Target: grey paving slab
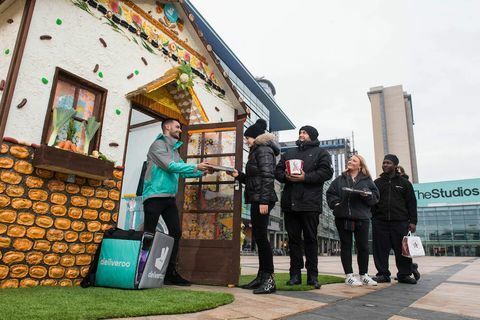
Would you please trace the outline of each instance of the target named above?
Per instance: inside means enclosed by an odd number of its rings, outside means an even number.
[[[305,291],[277,291],[277,294],[280,295],[297,298],[307,300],[317,301],[331,304],[329,303],[337,302],[343,300],[345,300],[345,298],[335,296],[327,295],[315,292],[316,293]]]
[[[398,314],[401,316],[417,319],[428,320],[474,320],[474,319],[478,320],[480,318],[475,318],[458,315],[449,313],[439,312],[415,308],[407,308]]]
[[[323,308],[314,309],[304,313],[288,317],[284,319],[315,319],[320,316],[331,319],[388,319],[392,316],[397,315],[407,316],[406,311],[410,305],[428,293],[436,287],[447,280],[451,275],[458,272],[468,265],[463,264],[457,264],[436,270],[436,271],[424,276],[417,285],[402,284],[400,283],[371,293],[357,298],[334,302]],[[417,313],[419,316],[412,317],[416,319],[433,319],[431,311],[415,309],[412,313]],[[456,315],[436,312],[437,316],[447,319],[472,319],[467,317],[463,317]]]

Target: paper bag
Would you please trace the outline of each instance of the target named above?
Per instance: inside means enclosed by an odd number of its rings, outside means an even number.
[[[406,257],[412,258],[414,257],[425,256],[425,252],[420,237],[411,235],[411,232],[408,232],[407,236],[404,236],[402,242],[402,255]]]

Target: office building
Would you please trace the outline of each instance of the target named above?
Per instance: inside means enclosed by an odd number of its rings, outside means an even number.
[[[413,129],[414,121],[411,95],[404,91],[401,85],[389,87],[380,86],[371,88],[369,92],[367,93],[371,103],[372,119],[374,140],[375,162],[377,175],[382,172],[381,166],[384,155],[389,153],[396,154],[400,160],[400,165],[404,167],[406,174],[410,176],[413,183],[418,183],[418,177],[415,146]]]
[[[480,179],[469,179],[465,180],[447,181],[428,183],[414,184],[414,188],[417,200],[418,212],[418,221],[416,234],[421,237],[425,249],[426,255],[435,256],[480,256]]]

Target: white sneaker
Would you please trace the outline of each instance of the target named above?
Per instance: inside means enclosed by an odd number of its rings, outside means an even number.
[[[360,279],[363,284],[369,286],[377,286],[377,282],[372,279],[368,274],[365,274],[360,276]]]
[[[362,282],[358,279],[355,277],[353,273],[346,275],[345,284],[351,286],[355,287],[362,286]]]

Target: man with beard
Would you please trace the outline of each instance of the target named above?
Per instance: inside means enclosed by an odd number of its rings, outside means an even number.
[[[178,150],[182,144],[180,140],[181,127],[180,123],[174,119],[165,119],[162,124],[162,129],[163,133],[159,135],[150,147],[147,157],[147,167],[144,179],[144,185],[143,189],[145,220],[144,229],[147,232],[154,233],[160,216],[161,215],[168,229],[169,234],[174,238],[174,246],[172,250],[170,261],[165,275],[164,284],[169,285],[178,285],[187,286],[191,284],[176,271],[176,262],[181,231],[179,216],[175,197],[178,190],[178,181],[179,177],[187,178],[192,177],[199,177],[209,170],[206,163],[193,164],[185,163],[180,157]]]
[[[389,267],[389,254],[391,249],[394,249],[396,265],[398,270],[397,278],[400,283],[415,284],[420,277],[417,264],[412,264],[412,259],[402,256],[402,238],[407,235],[408,231],[415,232],[417,221],[417,209],[416,200],[412,184],[406,179],[402,177],[398,171],[399,160],[397,156],[392,154],[386,154],[382,164],[383,173],[374,181],[380,193],[380,200],[372,209],[372,232],[373,254],[375,264],[377,271],[377,275],[372,279],[379,283],[391,282]],[[411,278],[412,272],[415,278]]]
[[[303,234],[303,245],[306,259],[305,266],[307,270],[307,284],[319,289],[321,285],[318,281],[318,255],[317,232],[319,221],[319,216],[322,212],[323,186],[325,182],[331,179],[333,175],[333,171],[330,154],[326,150],[319,148],[318,132],[314,127],[306,125],[299,129],[299,138],[296,143],[297,147],[288,150],[282,155],[275,172],[276,179],[284,184],[281,201],[281,207],[284,212],[285,224],[288,235],[288,240],[290,251],[290,279],[286,285],[297,285],[302,283],[301,270],[304,266],[302,250],[302,232]],[[295,159],[303,160],[303,167],[300,174],[290,175],[286,170],[286,161]]]

